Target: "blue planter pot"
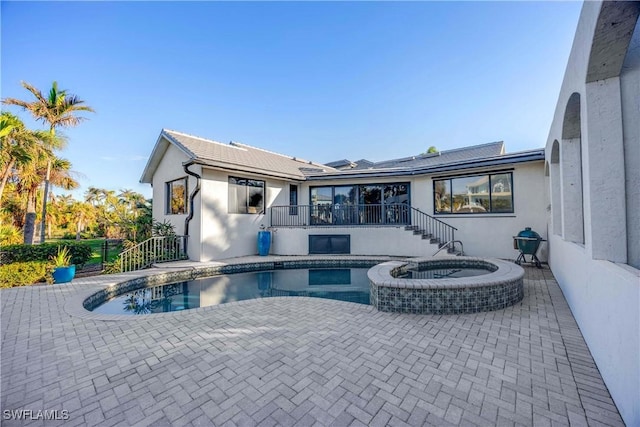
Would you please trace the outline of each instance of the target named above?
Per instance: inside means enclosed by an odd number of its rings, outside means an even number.
[[[271,233],[268,231],[258,231],[258,238],[257,242],[258,246],[258,252],[260,256],[267,256],[269,253],[271,241]]]
[[[56,267],[53,272],[54,283],[58,284],[71,282],[75,275],[76,265],[65,267]]]

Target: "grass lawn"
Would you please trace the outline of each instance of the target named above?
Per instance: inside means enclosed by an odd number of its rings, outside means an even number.
[[[105,240],[105,239],[97,238],[99,239],[83,239],[78,242],[88,244],[92,249],[92,257],[87,261],[86,266],[96,265],[102,263],[102,250]],[[122,245],[109,242],[107,258],[106,262],[110,262],[114,261],[122,250]],[[51,239],[46,241],[48,242],[56,243],[75,242],[75,240]]]

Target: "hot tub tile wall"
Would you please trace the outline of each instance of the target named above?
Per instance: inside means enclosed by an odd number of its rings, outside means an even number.
[[[394,261],[381,264],[369,271],[371,304],[381,311],[421,314],[457,314],[474,313],[502,309],[521,301],[524,295],[523,286],[524,269],[501,260],[488,260],[472,258],[449,258],[440,260],[423,260],[413,261],[409,264]],[[492,273],[486,275],[467,278],[445,279],[402,279],[393,277],[405,272],[409,266],[421,268],[429,267],[444,268],[453,264],[458,267],[491,269]]]

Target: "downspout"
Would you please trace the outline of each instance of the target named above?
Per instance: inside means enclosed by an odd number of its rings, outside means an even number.
[[[189,242],[189,222],[193,219],[194,215],[194,202],[195,196],[200,192],[200,186],[201,176],[189,170],[189,167],[196,163],[193,161],[183,164],[183,169],[187,174],[196,178],[196,185],[193,191],[189,196],[189,213],[185,221],[184,233],[187,237],[187,241],[186,245],[188,246]]]

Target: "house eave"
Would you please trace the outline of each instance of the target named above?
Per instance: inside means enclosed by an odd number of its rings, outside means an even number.
[[[269,170],[260,169],[258,168],[239,165],[225,162],[196,159],[193,163],[209,168],[231,172],[240,172],[245,174],[249,174],[294,181],[301,182],[305,180],[305,176],[298,176],[291,174],[281,173]]]
[[[145,184],[152,184],[153,180],[153,176],[156,170],[168,148],[172,144],[175,146],[189,158],[193,159],[193,154],[177,141],[163,129],[158,137],[156,143],[144,169],[139,182]]]

